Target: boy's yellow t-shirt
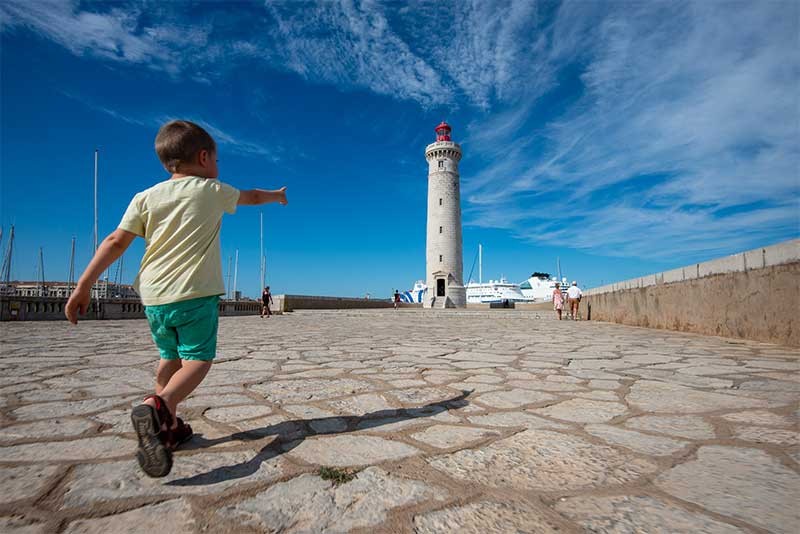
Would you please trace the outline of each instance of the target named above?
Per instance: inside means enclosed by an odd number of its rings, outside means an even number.
[[[148,306],[167,304],[195,298],[225,294],[222,272],[219,236],[223,212],[235,213],[240,193],[238,190],[217,180],[197,177],[185,177],[165,181],[135,195],[119,224],[119,228],[146,238],[146,249],[134,286],[141,298],[143,304]]]

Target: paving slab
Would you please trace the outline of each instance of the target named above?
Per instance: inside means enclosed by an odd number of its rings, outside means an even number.
[[[463,480],[499,488],[556,491],[584,489],[607,485],[615,485],[633,481],[656,470],[655,464],[609,447],[596,445],[576,436],[545,430],[527,430],[520,433],[475,450],[464,450],[448,455],[435,457],[428,460],[430,465],[448,475]]]
[[[161,478],[150,478],[142,472],[135,460],[129,460],[111,463],[78,465],[67,483],[67,490],[64,496],[64,507],[88,507],[109,501],[137,497],[197,495],[214,495],[233,487],[253,483],[262,483],[274,481],[280,478],[286,470],[285,461],[268,453],[242,452],[216,452],[177,456],[173,469],[168,476]]]
[[[704,514],[688,510],[672,503],[646,496],[629,496],[621,495],[606,497],[577,497],[564,499],[556,505],[556,510],[579,523],[589,532],[629,533],[633,534],[643,532],[655,534],[671,534],[679,532],[692,532],[708,534],[728,534],[749,532],[714,519]]]
[[[676,437],[697,440],[713,439],[716,436],[713,425],[709,422],[698,416],[643,415],[629,419],[623,424],[628,428]]]
[[[414,518],[414,533],[419,534],[438,534],[450,532],[464,534],[542,533],[563,531],[558,523],[541,507],[531,503],[517,504],[486,501],[481,501],[461,506],[454,507],[419,515]]]
[[[305,474],[286,482],[277,484],[253,497],[220,509],[217,514],[223,522],[233,521],[266,532],[309,533],[348,532],[353,529],[375,526],[384,522],[389,512],[395,508],[429,500],[440,500],[447,495],[442,489],[414,480],[393,476],[375,466],[359,472],[353,480],[338,486],[315,475]]]
[[[714,446],[705,446],[698,450],[697,459],[674,467],[656,479],[655,484],[666,492],[680,499],[694,503],[719,514],[739,519],[776,533],[795,533],[800,520],[800,509],[796,506],[800,499],[800,475],[762,451],[755,449]]]
[[[106,534],[114,532],[136,534],[151,534],[155,532],[168,532],[172,534],[193,534],[195,530],[195,523],[190,505],[183,498],[158,504],[151,505],[125,512],[104,517],[78,520],[69,523],[63,533],[68,534]]]
[[[343,467],[360,466],[400,459],[419,454],[419,450],[407,444],[374,436],[341,435],[328,437],[315,437],[304,440],[298,444],[291,443],[287,446],[289,450],[288,455],[314,465]]]
[[[0,494],[0,504],[5,504],[20,500],[30,499],[35,497],[45,490],[55,475],[64,471],[59,466],[49,466],[31,465],[16,467],[0,467],[0,486],[3,490]]]
[[[535,413],[558,419],[579,423],[597,423],[610,421],[616,417],[625,414],[628,410],[625,405],[618,402],[597,401],[588,399],[571,399],[546,408],[531,410]]]

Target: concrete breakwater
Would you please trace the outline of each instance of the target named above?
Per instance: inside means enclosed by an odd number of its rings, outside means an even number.
[[[586,291],[581,305],[583,313],[587,318],[624,324],[762,341],[800,347],[800,319],[797,314],[800,307],[800,240],[792,240],[767,247],[752,250],[713,260],[600,287]]]

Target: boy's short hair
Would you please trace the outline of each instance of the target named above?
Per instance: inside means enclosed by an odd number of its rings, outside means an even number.
[[[178,172],[180,164],[193,162],[196,155],[202,150],[206,150],[212,153],[216,153],[216,143],[209,133],[200,126],[192,122],[183,120],[174,120],[162,125],[155,139],[155,149],[160,160],[168,171],[174,173]]]

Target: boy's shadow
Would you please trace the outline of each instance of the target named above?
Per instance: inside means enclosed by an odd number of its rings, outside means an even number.
[[[260,451],[251,460],[229,466],[223,466],[189,477],[173,480],[165,484],[172,486],[196,486],[213,484],[235,479],[247,477],[257,472],[262,462],[278,456],[295,448],[308,436],[344,433],[373,428],[402,421],[434,416],[449,410],[463,407],[469,404],[466,399],[473,391],[462,390],[462,394],[452,398],[415,408],[382,410],[359,416],[336,416],[305,420],[301,419],[286,421],[265,427],[236,433],[218,439],[207,439],[198,434],[182,447],[183,451],[207,448],[217,444],[235,441],[243,442],[257,440],[270,436],[277,437]]]

